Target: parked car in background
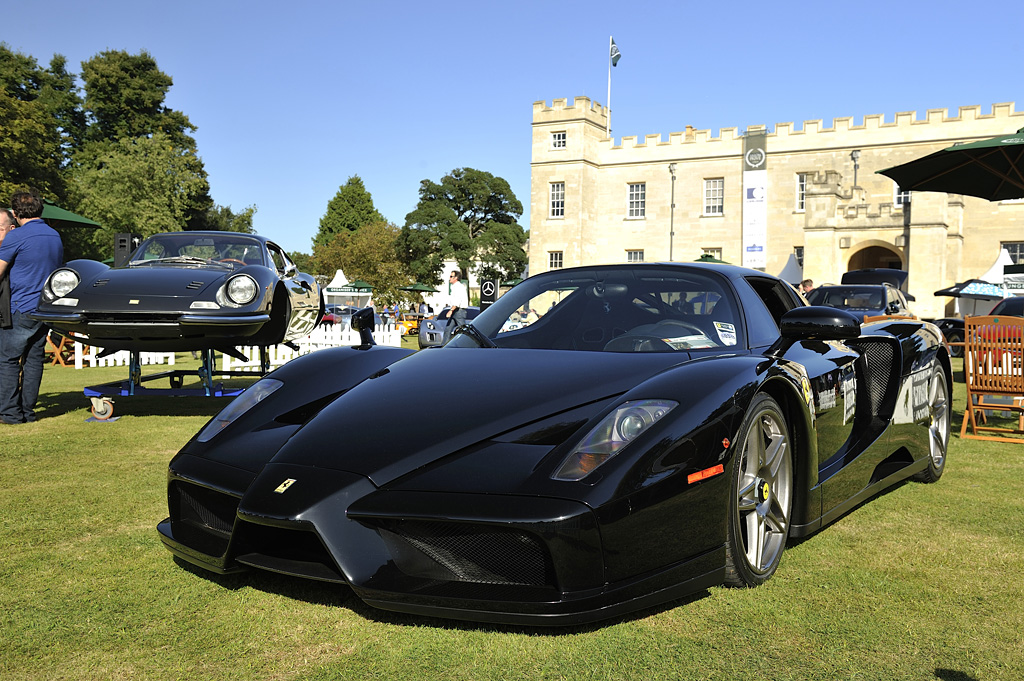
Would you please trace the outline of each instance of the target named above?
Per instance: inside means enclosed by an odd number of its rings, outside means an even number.
[[[1019,316],[1024,317],[1024,295],[1020,296],[1013,296],[1002,300],[995,306],[989,314],[992,316],[1004,315],[1005,316]]]
[[[60,334],[88,345],[112,351],[123,350],[163,352],[205,350],[231,351],[238,345],[272,345],[292,341],[309,333],[318,324],[325,309],[321,289],[312,275],[300,272],[282,248],[259,235],[217,231],[188,231],[155,234],[141,243],[124,266],[114,267],[88,259],[73,260],[49,275],[37,310],[32,317],[49,325]]]
[[[896,315],[910,315],[909,305],[903,292],[888,283],[873,285],[868,284],[832,285],[821,286],[807,294],[807,300],[812,305],[822,305],[847,310],[861,316]]]
[[[448,322],[449,308],[446,307],[439,313],[433,317],[423,319],[419,326],[418,337],[418,341],[420,349],[431,347],[436,347],[441,345],[445,328]],[[480,308],[475,306],[466,307],[467,316],[466,317],[467,321],[474,319],[480,312]]]

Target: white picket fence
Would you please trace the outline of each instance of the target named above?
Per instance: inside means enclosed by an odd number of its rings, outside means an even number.
[[[359,345],[360,341],[359,333],[353,330],[347,325],[337,324],[332,326],[320,326],[304,338],[293,341],[298,347],[297,351],[283,345],[272,346],[268,348],[268,357],[271,369],[276,368],[299,356],[324,348]],[[249,359],[246,362],[221,354],[221,371],[260,371],[260,355],[258,346],[241,346],[236,348]],[[373,335],[374,339],[378,345],[401,347],[402,333],[392,325],[377,325]]]
[[[102,350],[91,346],[83,346],[80,342],[75,342],[73,352],[75,369],[82,369],[86,364],[90,367],[128,366],[130,360],[130,353],[126,349],[103,357],[97,357]],[[162,353],[146,352],[140,354],[140,364],[145,365],[165,364],[170,365],[175,365],[175,353],[171,352]]]
[[[295,341],[298,351],[282,345],[270,346],[268,352],[271,368],[276,368],[297,357],[323,348],[360,345],[359,333],[351,330],[348,325],[337,324],[317,328],[306,337]],[[127,351],[121,351],[99,358],[100,349],[74,342],[74,368],[116,366],[128,366],[131,354]],[[248,358],[246,362],[221,354],[221,371],[260,371],[260,355],[258,346],[241,346],[237,349]],[[377,325],[373,335],[377,344],[401,347],[402,333],[390,325]],[[175,353],[140,352],[141,365],[175,365]]]

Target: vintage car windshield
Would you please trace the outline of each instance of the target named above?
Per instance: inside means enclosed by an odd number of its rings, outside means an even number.
[[[591,270],[541,275],[528,279],[505,294],[471,323],[498,348],[511,348],[622,352],[718,351],[743,344],[736,300],[724,279],[710,271],[663,268],[596,268]],[[456,347],[488,346],[468,333],[455,336],[450,345]]]
[[[219,235],[178,233],[156,234],[145,240],[133,254],[128,267],[147,266],[165,264],[177,265],[188,264],[211,264],[233,268],[238,268],[248,265],[266,265],[263,245],[259,240],[236,233],[226,233]]]

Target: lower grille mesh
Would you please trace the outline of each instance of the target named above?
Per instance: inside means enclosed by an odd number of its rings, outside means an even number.
[[[518,530],[433,522],[407,521],[394,524],[389,531],[428,556],[449,571],[455,581],[489,584],[535,586],[545,586],[552,583],[550,566],[544,549],[537,539]]]

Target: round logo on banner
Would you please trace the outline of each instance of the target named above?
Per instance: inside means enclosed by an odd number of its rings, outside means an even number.
[[[494,287],[493,281],[488,280],[481,283],[481,294],[484,296],[489,298],[493,296],[495,292]]]
[[[760,166],[764,163],[766,156],[765,151],[759,148],[749,149],[746,153],[745,158],[748,165],[755,168]]]

